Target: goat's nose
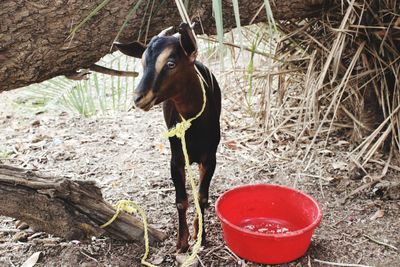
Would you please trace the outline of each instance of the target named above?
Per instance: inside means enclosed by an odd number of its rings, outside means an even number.
[[[143,99],[144,95],[142,94],[137,94],[134,99],[135,104],[137,104]]]

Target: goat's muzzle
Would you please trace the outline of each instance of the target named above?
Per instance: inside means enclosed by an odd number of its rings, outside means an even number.
[[[156,101],[156,97],[155,96],[151,90],[144,94],[138,94],[136,95],[134,100],[135,104],[135,106],[146,111],[150,110],[154,105]]]

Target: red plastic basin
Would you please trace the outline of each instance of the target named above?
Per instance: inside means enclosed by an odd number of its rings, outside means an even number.
[[[240,257],[254,262],[268,264],[277,264],[290,262],[304,255],[310,244],[312,235],[315,229],[320,223],[322,216],[322,212],[316,200],[310,196],[297,190],[285,186],[264,184],[240,186],[226,192],[219,197],[216,203],[216,213],[222,225],[225,241],[229,248]]]

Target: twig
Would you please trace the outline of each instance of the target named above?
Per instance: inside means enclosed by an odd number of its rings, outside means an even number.
[[[340,200],[339,199],[338,203],[343,204],[347,201],[347,199],[363,191],[364,190],[369,188],[379,181],[383,178],[383,176],[380,176],[376,177],[371,177],[371,182],[370,182],[359,187],[354,190],[349,194],[344,197]]]
[[[140,74],[138,72],[130,71],[124,71],[112,69],[95,64],[94,64],[89,67],[90,70],[100,73],[110,75],[124,77],[136,77]]]
[[[22,230],[16,229],[12,229],[0,228],[0,232],[9,233],[14,233],[19,232]]]
[[[326,261],[315,259],[313,260],[316,262],[326,264],[334,266],[352,267],[374,267],[369,265],[356,264],[340,263]]]
[[[382,174],[378,176],[371,177],[371,181],[370,182],[359,187],[354,190],[349,194],[337,202],[343,204],[345,203],[347,199],[356,194],[357,194],[362,191],[369,188],[378,182],[383,178],[385,177],[389,167],[392,157],[393,147],[390,151],[390,153],[387,161],[382,171]]]
[[[306,166],[303,171],[307,171],[308,169],[314,161],[313,162],[314,155],[315,157],[315,153],[314,151],[311,155],[309,160]],[[304,161],[306,157],[305,155],[304,159]]]
[[[229,247],[225,246],[225,249],[235,258],[237,262],[241,262],[243,260],[235,254]],[[243,265],[246,266],[247,266],[247,264]]]
[[[14,264],[11,259],[12,258],[8,258],[9,262],[12,267],[13,267],[17,266],[15,265]]]
[[[152,189],[141,191],[142,193],[146,193],[161,192],[166,192],[173,191],[176,189],[172,188],[161,188],[157,189]]]
[[[81,250],[80,249],[80,253],[92,260],[96,262],[97,264],[98,262],[98,260],[91,256]]]
[[[372,237],[365,234],[363,236],[372,241],[378,244],[388,247],[397,251],[398,251],[398,248],[392,245],[386,243],[382,241],[375,239]]]
[[[358,162],[358,160],[357,160],[351,156],[350,157],[351,161],[366,174],[368,174],[368,173],[363,166],[363,165]]]
[[[214,247],[204,255],[204,258],[206,258],[211,254],[217,250],[218,250],[224,247],[224,245],[222,245]]]
[[[196,255],[197,258],[199,262],[202,267],[206,267],[205,266],[198,255]]]
[[[384,166],[386,163],[378,160],[371,159],[368,161],[379,164],[380,165]],[[394,170],[399,171],[400,171],[400,167],[392,165],[388,165],[388,167]]]
[[[249,52],[273,59],[274,60],[280,62],[284,62],[284,60],[278,58],[269,53],[267,53],[257,50],[252,49],[244,46],[243,49]],[[211,42],[218,43],[218,40],[217,40],[213,38],[201,36],[197,36],[198,39],[200,39]],[[240,45],[237,45],[233,43],[227,42],[222,42],[224,45],[240,49],[241,48]]]
[[[294,174],[289,174],[292,176],[296,175],[309,177],[314,178],[320,179],[326,181],[326,182],[330,182],[334,179],[332,178],[326,178],[322,176],[318,175],[314,175],[305,173],[296,173]]]

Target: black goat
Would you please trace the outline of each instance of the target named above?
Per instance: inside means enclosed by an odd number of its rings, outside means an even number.
[[[216,152],[220,139],[220,125],[219,120],[221,108],[221,94],[219,86],[213,74],[202,64],[196,60],[197,52],[197,45],[189,24],[182,23],[179,27],[178,34],[171,36],[166,36],[166,31],[161,32],[158,36],[153,37],[147,46],[137,42],[126,44],[116,43],[116,47],[124,54],[142,59],[143,75],[136,90],[135,105],[147,112],[154,105],[163,102],[163,108],[164,118],[168,128],[172,128],[178,123],[182,121],[181,116],[187,119],[194,117],[200,111],[203,104],[203,97],[202,88],[196,72],[196,67],[205,81],[204,85],[206,92],[206,105],[204,111],[200,117],[193,121],[191,127],[187,130],[185,135],[190,163],[195,162],[199,164],[200,180],[199,190],[200,206],[204,219],[204,211],[208,203],[209,187],[216,165]],[[189,246],[188,241],[189,233],[186,218],[186,213],[188,206],[188,200],[185,185],[185,163],[180,140],[176,137],[169,138],[172,153],[170,162],[171,174],[176,193],[176,202],[179,218],[178,236],[177,245],[178,252],[186,252]],[[195,233],[192,237],[197,238],[198,222],[197,217],[194,222]],[[205,231],[203,223],[203,231],[202,240],[205,245]]]

